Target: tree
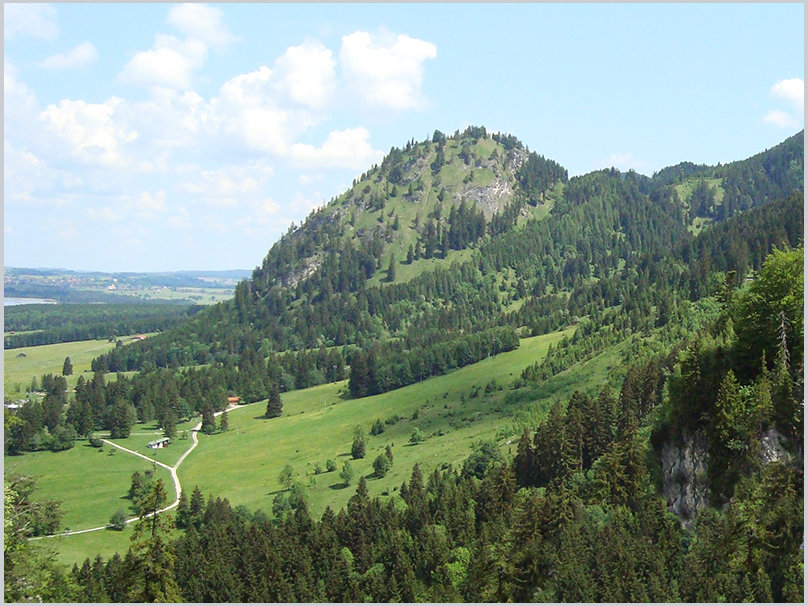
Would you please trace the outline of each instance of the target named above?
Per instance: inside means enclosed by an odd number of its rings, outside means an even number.
[[[348,486],[353,478],[353,470],[350,461],[346,460],[340,472],[340,477],[345,485]]]
[[[370,432],[371,435],[378,435],[384,432],[384,425],[380,419],[376,419],[373,423]]]
[[[419,428],[415,427],[412,432],[409,442],[412,444],[418,444],[423,442],[424,438],[423,434]]]
[[[221,413],[220,417],[219,432],[227,432],[229,429],[229,423],[228,414],[226,410]]]
[[[127,557],[130,568],[128,572],[131,580],[128,599],[133,602],[177,602],[182,601],[180,590],[174,577],[175,554],[169,540],[171,525],[170,517],[158,513],[166,504],[166,493],[162,480],[158,479],[142,501],[143,516],[136,522]]]
[[[395,259],[393,255],[391,255],[387,273],[387,282],[394,282],[396,273],[396,264]]]
[[[294,476],[294,471],[290,464],[287,463],[283,468],[279,475],[279,481],[282,486],[286,489],[290,488],[292,484]]]
[[[129,437],[131,430],[137,419],[137,414],[133,405],[129,402],[119,398],[110,409],[110,413],[108,423],[111,438],[116,439]]]
[[[214,410],[210,404],[205,404],[202,410],[202,420],[201,431],[206,434],[209,435],[215,432],[216,426],[215,421]]]
[[[62,375],[67,376],[72,375],[73,373],[73,367],[71,361],[69,357],[66,357],[64,361],[62,372]]]
[[[373,463],[374,472],[376,477],[380,478],[384,477],[389,470],[391,466],[391,462],[386,453],[382,453],[376,457]]]
[[[111,517],[109,526],[114,530],[120,531],[125,529],[126,524],[126,517],[124,511],[119,508]]]
[[[336,471],[337,467],[336,459],[330,458],[326,461],[326,470],[327,472],[331,472]]]
[[[352,459],[359,459],[364,458],[366,450],[366,438],[364,430],[361,426],[357,425],[354,430],[354,435],[351,450]]]
[[[164,432],[164,436],[173,439],[176,437],[177,431],[177,416],[173,409],[168,408],[164,415],[162,424]]]
[[[269,388],[268,400],[265,417],[270,418],[278,417],[281,415],[283,406],[279,389],[276,383],[273,381]]]

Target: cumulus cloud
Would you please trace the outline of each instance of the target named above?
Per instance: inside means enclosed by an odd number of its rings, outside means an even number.
[[[798,121],[794,116],[789,113],[777,110],[773,110],[768,112],[764,118],[765,122],[776,126],[780,128],[796,128],[798,125]]]
[[[190,38],[199,40],[218,50],[222,50],[237,39],[228,30],[222,22],[222,10],[202,4],[183,4],[172,7],[166,21]]]
[[[801,113],[803,112],[804,104],[804,81],[800,78],[793,78],[779,81],[771,88],[770,93],[773,96],[784,99],[794,106],[795,109]]]
[[[191,87],[193,72],[202,67],[207,55],[207,47],[204,42],[195,39],[181,40],[173,36],[159,34],[156,38],[154,48],[136,53],[124,67],[119,77],[120,82],[137,86],[157,86],[175,89],[187,89]]]
[[[382,156],[381,151],[372,149],[369,141],[370,133],[363,127],[332,131],[320,147],[299,143],[292,145],[291,150],[292,157],[295,161],[308,167],[314,166],[328,168],[361,169]]]
[[[335,68],[336,62],[331,51],[321,44],[305,43],[287,49],[283,56],[276,60],[274,66],[277,73],[279,89],[286,92],[290,98],[296,102],[315,109],[322,108],[326,103],[330,95],[336,88],[335,75]]]
[[[416,108],[422,106],[424,102],[421,90],[424,60],[436,58],[437,52],[435,45],[428,42],[400,34],[393,39],[386,36],[373,37],[369,32],[358,31],[342,38],[342,45],[339,56],[342,69],[348,82],[354,87],[368,105],[398,110]]]
[[[804,81],[800,78],[792,78],[778,81],[772,87],[769,92],[772,97],[784,101],[793,109],[789,111],[777,110],[772,110],[768,112],[764,118],[764,122],[771,124],[779,128],[797,128],[800,124],[802,120],[804,111]]]
[[[4,15],[4,38],[11,39],[22,37],[30,37],[43,40],[52,40],[58,35],[58,27],[56,23],[56,10],[53,6],[46,4],[22,3],[4,3],[3,9]]]
[[[44,69],[50,69],[61,70],[81,68],[91,64],[97,59],[97,51],[93,44],[89,42],[83,42],[72,49],[63,53],[53,55],[37,63],[38,66]]]
[[[78,100],[63,100],[57,105],[50,105],[40,113],[40,119],[46,123],[47,128],[69,145],[69,154],[86,164],[99,164],[105,166],[119,166],[125,163],[120,149],[122,145],[135,140],[138,136],[136,131],[130,130],[115,123],[114,116],[116,109],[123,101],[115,96],[103,103],[93,104]]]

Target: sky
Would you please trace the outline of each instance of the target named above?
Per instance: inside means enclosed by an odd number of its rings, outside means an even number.
[[[252,269],[285,231],[340,194],[391,149],[430,137],[436,129],[448,134],[472,125],[512,134],[532,150],[565,166],[572,176],[611,166],[648,175],[682,161],[711,164],[747,158],[804,128],[804,4],[61,4],[5,4],[4,12],[4,266],[62,268],[87,271],[147,271]]]

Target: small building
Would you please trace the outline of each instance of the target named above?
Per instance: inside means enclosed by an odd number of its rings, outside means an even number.
[[[241,402],[241,398],[238,396],[232,396],[227,398],[228,404],[229,405],[233,405],[238,404]]]
[[[171,438],[165,437],[160,439],[149,442],[147,446],[151,449],[159,449],[171,443]]]

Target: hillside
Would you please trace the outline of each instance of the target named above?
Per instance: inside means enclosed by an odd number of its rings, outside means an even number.
[[[394,149],[343,193],[284,235],[229,301],[217,304],[154,337],[116,348],[94,360],[92,379],[80,378],[68,408],[61,378],[48,377],[45,399],[23,409],[9,430],[16,453],[38,449],[45,440],[102,431],[129,445],[134,420],[166,434],[201,414],[204,440],[184,469],[201,489],[177,508],[177,532],[158,582],[190,601],[801,601],[803,333],[803,133],[746,160],[713,167],[683,163],[650,176],[608,169],[570,178],[563,166],[526,149],[516,138],[474,127]],[[122,580],[134,565],[114,556],[105,564],[86,563],[72,573],[80,600],[142,598],[136,583]],[[233,427],[216,430],[212,413],[224,409],[231,395],[256,406],[233,410]],[[167,553],[160,531],[152,531],[152,543],[133,541],[129,559]],[[329,460],[352,463],[360,475],[337,483]],[[158,484],[147,504],[155,512],[162,503]],[[222,474],[218,464],[234,464],[233,474]]]

